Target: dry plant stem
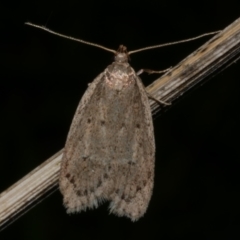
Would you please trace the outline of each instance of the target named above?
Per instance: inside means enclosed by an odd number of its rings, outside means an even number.
[[[215,36],[173,68],[172,70],[165,74],[148,86],[147,90],[156,98],[166,102],[173,102],[196,85],[203,82],[217,74],[238,60],[240,56],[240,18],[239,18],[221,32]],[[158,103],[154,102],[151,106],[153,114],[160,112],[161,107]]]
[[[53,188],[57,187],[58,183],[58,178],[60,166],[62,155],[62,150],[61,150],[32,171],[9,188],[5,191],[1,193],[0,198],[0,226],[1,228],[7,225],[15,220],[16,216],[18,217],[22,215],[41,201],[43,197],[50,193]]]
[[[166,102],[173,102],[195,85],[204,81],[208,78],[218,73],[236,61],[240,56],[240,19],[238,19],[225,29],[197,50],[166,74],[147,87],[147,91],[153,96]],[[45,196],[54,190],[58,184],[58,176],[60,167],[60,163],[62,155],[62,150],[61,150],[22,179],[20,180],[0,195],[0,226],[2,229],[11,223],[26,212],[32,207],[36,205]],[[149,100],[153,113],[158,113],[167,106],[160,105],[153,100]]]

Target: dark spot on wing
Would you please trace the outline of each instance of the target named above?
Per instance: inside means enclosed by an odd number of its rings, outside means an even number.
[[[143,182],[143,186],[145,187],[147,183],[147,181],[145,179]]]
[[[100,179],[97,184],[97,188],[98,188],[102,185],[102,181]]]
[[[70,183],[74,184],[75,183],[75,179],[74,176],[70,179]]]
[[[136,191],[139,192],[137,191],[141,191],[142,188],[139,186],[138,185]]]
[[[81,191],[80,190],[76,190],[78,191],[76,192],[79,197],[83,195]]]
[[[68,172],[65,176],[65,177],[69,179],[71,176]]]
[[[135,162],[131,161],[129,161],[128,164],[133,166],[133,165],[137,164]]]
[[[86,161],[88,157],[89,156],[84,156],[82,157],[83,161]]]
[[[108,174],[105,173],[104,175],[104,179],[108,179]]]

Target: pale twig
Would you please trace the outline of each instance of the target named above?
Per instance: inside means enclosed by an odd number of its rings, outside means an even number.
[[[157,99],[160,99],[166,102],[173,102],[185,93],[192,87],[201,82],[205,81],[206,79],[215,75],[233,63],[240,57],[240,19],[238,19],[228,27],[189,56],[163,76],[156,80],[154,83],[147,87],[148,92]],[[62,150],[27,175],[1,194],[0,197],[0,226],[3,227],[8,225],[22,215],[33,206],[37,205],[37,202],[58,186],[58,173],[59,173]],[[162,108],[166,108],[166,106],[162,106],[154,101],[150,100],[151,110],[155,113],[159,112]]]

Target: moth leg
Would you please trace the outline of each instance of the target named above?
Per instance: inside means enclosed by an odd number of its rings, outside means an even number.
[[[166,105],[167,106],[171,105],[171,102],[164,102],[166,101],[156,99],[156,98],[149,93],[147,91],[147,96],[161,105]]]
[[[136,73],[138,76],[144,72],[148,73],[149,74],[154,74],[152,73],[156,74],[154,73],[159,74],[164,73],[172,69],[172,67],[166,69],[165,70],[157,71],[149,69],[141,69]]]
[[[171,70],[172,67],[169,68],[161,71],[156,71],[148,69],[142,69],[137,72],[137,75],[139,75],[143,73],[144,72],[146,72],[150,74],[154,73],[158,73],[158,74],[167,72],[167,71]],[[167,105],[167,106],[171,105],[171,103],[156,99],[156,98],[146,91],[148,97],[154,100],[158,103],[162,105]]]

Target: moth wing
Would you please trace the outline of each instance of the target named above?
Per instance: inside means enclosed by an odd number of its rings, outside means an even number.
[[[131,127],[131,131],[133,132],[133,143],[132,145],[133,149],[132,160],[128,162],[129,167],[122,166],[123,170],[117,175],[118,182],[111,197],[112,197],[112,201],[110,205],[110,211],[120,216],[127,216],[134,222],[144,215],[151,199],[154,179],[155,148],[155,144],[154,133],[151,110],[145,88],[142,83],[140,78],[135,74],[136,83],[135,94],[135,101],[129,104],[129,107],[134,114],[135,118]]]
[[[81,100],[74,117],[68,136],[64,152],[60,174],[60,189],[64,197],[64,203],[69,213],[78,212],[90,208],[97,207],[104,200],[110,201],[110,212],[117,214],[119,216],[126,216],[130,218],[134,221],[141,217],[146,211],[152,194],[154,171],[155,143],[154,142],[153,127],[150,107],[144,87],[136,74],[132,76],[133,80],[131,84],[122,91],[117,91],[113,89],[106,83],[104,74],[100,74],[91,84]]]
[[[82,175],[87,171],[88,163],[78,147],[79,144],[81,144],[81,134],[86,126],[85,121],[87,117],[88,120],[90,116],[86,114],[86,108],[89,108],[89,103],[93,97],[96,89],[99,84],[103,81],[103,73],[101,73],[90,85],[84,94],[78,106],[71,124],[64,150],[61,165],[59,181],[59,186],[60,190],[64,197],[64,204],[67,209],[68,213],[80,212],[82,210],[86,210],[87,207],[97,207],[99,202],[94,201],[89,204],[88,201],[90,200],[85,197],[88,185],[88,181],[91,179],[85,179],[85,181],[79,182],[79,175]],[[78,168],[79,162],[82,163]],[[83,188],[82,185],[86,185]]]

